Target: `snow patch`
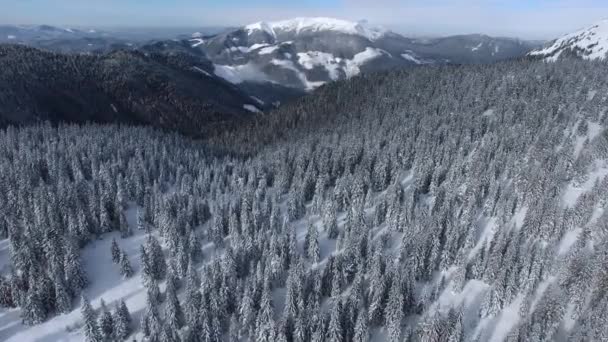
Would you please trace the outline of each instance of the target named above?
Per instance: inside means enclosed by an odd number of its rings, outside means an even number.
[[[209,77],[212,77],[212,75],[206,71],[198,67],[194,66],[193,69],[194,70],[203,74]]]
[[[244,109],[249,111],[253,113],[261,113],[261,112],[256,106],[249,104],[244,104],[243,107]]]
[[[582,230],[583,229],[579,228],[574,230],[573,230],[566,233],[562,239],[559,246],[558,251],[558,255],[565,255],[576,242]]]
[[[511,331],[517,325],[521,318],[519,313],[521,304],[523,300],[523,296],[520,295],[510,304],[502,311],[499,317],[491,337],[490,340],[492,342],[500,342],[505,341],[508,335]]]
[[[359,53],[354,56],[352,60],[347,60],[344,70],[348,78],[358,75],[360,72],[360,67],[364,64],[385,54],[386,52],[383,50],[375,48],[367,47],[364,51]]]
[[[215,69],[214,72],[217,76],[222,78],[233,84],[239,84],[245,81],[262,82],[268,81],[267,76],[255,65],[251,63],[235,66],[223,65],[214,64]]]
[[[7,38],[9,40],[15,40],[17,37],[14,35],[8,35]]]
[[[480,42],[478,45],[470,49],[474,52],[477,51],[483,46],[483,42]]]
[[[562,195],[562,201],[565,206],[570,208],[574,207],[578,199],[582,194],[590,191],[594,186],[596,181],[601,180],[608,175],[608,166],[605,161],[596,161],[594,165],[594,169],[588,174],[587,179],[583,184],[579,185],[571,182],[566,188]]]
[[[307,76],[301,71],[296,67],[292,61],[286,60],[272,59],[271,64],[293,71],[302,83],[306,90],[310,91],[323,85],[325,82],[320,81],[316,82],[312,82],[308,81]]]
[[[338,80],[340,76],[339,70],[340,66],[340,63],[342,59],[334,57],[333,54],[317,51],[308,51],[310,52],[298,53],[298,62],[306,69],[311,70],[317,66],[321,66],[325,68],[329,74],[329,77],[333,80]]]
[[[194,44],[191,45],[192,48],[197,47],[205,43],[205,40],[200,38],[194,38],[189,41]]]
[[[412,51],[408,51],[402,54],[401,53],[401,57],[416,64],[424,64],[424,62],[419,59],[414,55]]]
[[[260,55],[265,55],[274,53],[275,51],[279,49],[279,47],[278,45],[274,45],[274,46],[265,47],[259,50],[258,53]]]

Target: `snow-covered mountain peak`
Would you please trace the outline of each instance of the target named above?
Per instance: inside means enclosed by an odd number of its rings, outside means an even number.
[[[544,57],[548,60],[553,61],[559,58],[565,52],[569,52],[588,60],[604,59],[608,50],[608,19],[605,19],[588,28],[580,30],[562,37],[552,42],[544,48],[530,52],[528,55]]]
[[[271,22],[259,22],[246,26],[245,29],[250,33],[257,31],[263,31],[276,38],[277,31],[290,32],[297,34],[304,32],[317,32],[332,31],[346,34],[359,35],[371,40],[375,40],[385,35],[388,31],[384,28],[371,26],[365,21],[355,22],[332,18],[320,17],[301,17],[286,20]]]

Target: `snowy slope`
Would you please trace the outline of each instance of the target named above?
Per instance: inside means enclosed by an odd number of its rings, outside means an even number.
[[[588,60],[604,59],[608,50],[608,19],[599,22],[592,26],[564,36],[554,41],[544,48],[533,51],[528,54],[532,56],[542,57],[549,61],[553,61],[557,59],[565,53],[570,53]]]

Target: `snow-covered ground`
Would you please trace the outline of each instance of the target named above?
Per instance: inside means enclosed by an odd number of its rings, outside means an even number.
[[[92,242],[82,250],[83,267],[86,271],[89,281],[89,285],[83,292],[91,302],[92,306],[97,310],[100,306],[101,298],[105,301],[109,308],[113,308],[114,304],[123,298],[132,315],[134,328],[138,328],[140,318],[146,305],[146,291],[140,277],[140,247],[145,241],[145,232],[136,230],[136,223],[137,207],[131,205],[126,212],[127,221],[135,234],[127,239],[121,239],[118,232],[104,235],[102,239]],[[0,308],[0,341],[13,342],[35,341],[44,342],[78,342],[83,341],[80,327],[82,323],[80,308],[80,300],[78,299],[73,302],[74,311],[54,317],[41,324],[29,327],[22,324],[19,309],[6,310]],[[121,248],[127,255],[135,273],[131,278],[125,279],[121,276],[119,266],[112,262],[110,252],[112,239],[116,239]],[[7,254],[3,253],[2,247],[8,245],[7,240],[0,242],[0,260],[4,265],[7,261]]]
[[[532,56],[548,56],[546,60],[553,61],[557,60],[565,50],[578,50],[586,52],[580,55],[581,57],[589,60],[604,59],[608,50],[608,20],[603,20],[592,26],[564,36],[556,40],[549,45],[542,49],[536,50],[529,53]]]

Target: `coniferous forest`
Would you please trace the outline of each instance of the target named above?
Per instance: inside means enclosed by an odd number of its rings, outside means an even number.
[[[0,130],[0,307],[14,319],[4,338],[20,336],[34,340],[201,342],[212,341],[444,341],[608,341],[608,90],[607,63],[565,59],[552,63],[519,60],[491,65],[426,67],[366,75],[324,86],[312,95],[200,139],[147,127],[90,124],[10,126]]]

